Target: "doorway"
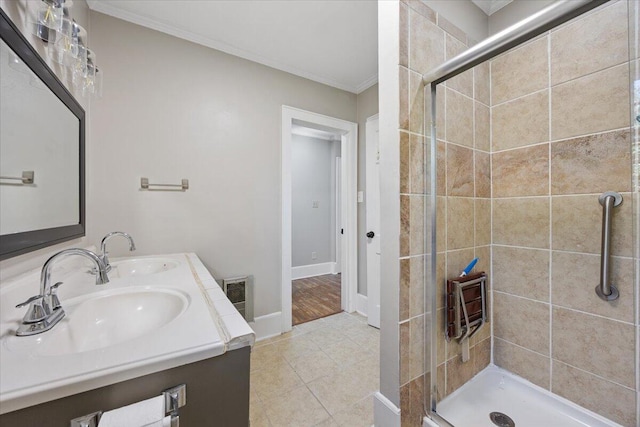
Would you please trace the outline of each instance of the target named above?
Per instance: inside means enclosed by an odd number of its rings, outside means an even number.
[[[292,128],[291,162],[292,172],[292,325],[297,325],[341,312],[341,208],[341,134],[333,132],[307,127],[294,121]]]
[[[340,222],[340,236],[335,238],[336,263],[341,270],[340,281],[340,309],[349,312],[355,311],[355,305],[357,289],[357,141],[357,124],[339,119],[286,106],[282,106],[282,234],[281,246],[282,262],[282,313],[282,333],[291,330],[293,323],[292,305],[293,253],[293,225],[292,148],[294,141],[294,128],[299,127],[330,133],[339,136],[340,144],[339,168],[340,172],[339,198],[336,202],[336,209],[340,212],[335,222]],[[320,208],[313,208],[315,201],[311,200],[312,209]]]

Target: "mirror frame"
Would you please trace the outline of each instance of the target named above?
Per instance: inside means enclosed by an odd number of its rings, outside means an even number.
[[[79,224],[8,234],[0,236],[0,260],[6,259],[77,238],[85,236],[85,111],[38,53],[2,9],[0,9],[0,34],[2,39],[79,120]]]

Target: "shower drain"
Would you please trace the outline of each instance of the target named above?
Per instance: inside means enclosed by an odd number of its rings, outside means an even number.
[[[503,413],[499,412],[491,412],[489,415],[491,420],[496,426],[501,427],[515,427],[515,423],[510,417]]]

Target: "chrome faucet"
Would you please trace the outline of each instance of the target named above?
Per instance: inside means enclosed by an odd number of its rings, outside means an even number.
[[[63,282],[58,282],[52,285],[51,282],[51,272],[53,264],[58,260],[67,256],[74,255],[79,255],[88,258],[94,262],[97,272],[95,284],[98,285],[105,284],[109,282],[105,265],[99,256],[88,250],[75,248],[60,251],[48,259],[45,263],[41,272],[40,285],[40,294],[32,297],[26,301],[16,306],[16,308],[20,308],[29,305],[28,310],[23,319],[22,323],[19,327],[16,333],[17,336],[26,336],[38,334],[49,330],[59,322],[65,315],[64,311],[57,296],[57,289]]]
[[[132,237],[128,233],[117,231],[108,233],[102,240],[101,243],[101,253],[100,257],[104,264],[108,273],[112,269],[108,259],[108,253],[106,249],[106,244],[109,239],[115,236],[120,236],[124,237],[129,240],[129,250],[132,251],[136,250],[135,244]]]

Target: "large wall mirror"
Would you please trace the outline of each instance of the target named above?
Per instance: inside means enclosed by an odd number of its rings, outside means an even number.
[[[85,112],[79,104],[2,10],[0,10],[0,28],[1,32],[0,53],[0,260],[83,236],[85,231],[84,162],[85,123]]]

